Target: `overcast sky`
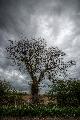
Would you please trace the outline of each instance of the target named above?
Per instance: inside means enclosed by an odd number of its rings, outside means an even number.
[[[25,74],[22,74],[18,71],[11,67],[8,60],[6,59],[5,48],[8,44],[8,40],[10,39],[14,40],[19,38],[22,32],[23,33],[28,37],[42,37],[46,39],[49,47],[50,46],[53,45],[53,46],[57,46],[61,49],[66,52],[68,58],[73,59],[75,59],[77,62],[76,68],[73,68],[74,73],[74,77],[80,78],[80,0],[0,0],[0,75],[2,78],[6,78],[12,81],[15,85],[15,86],[19,86],[19,88],[26,89],[25,78],[26,78]],[[14,78],[14,82],[13,80]]]

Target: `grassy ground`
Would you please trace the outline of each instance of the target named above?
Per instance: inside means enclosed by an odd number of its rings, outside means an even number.
[[[39,105],[41,106],[37,105],[39,106],[29,105],[25,105],[27,106],[6,106],[0,107],[0,116],[3,117],[9,117],[7,116],[11,117],[9,116],[18,117],[25,117],[23,116],[28,117],[40,117],[38,118],[42,117],[40,118],[45,117],[43,118],[50,117],[55,117],[53,116],[60,117],[69,117],[67,118],[72,117],[80,117],[80,107],[78,108],[72,108],[74,107],[70,108],[72,107],[65,108],[67,107],[62,108],[55,106],[43,106]]]
[[[21,118],[17,117],[16,118],[14,117],[15,118],[9,117],[5,117],[7,118],[0,118],[0,120],[80,120],[79,116],[78,118],[69,117],[67,118],[58,117],[50,118],[51,117],[40,118],[36,117],[36,118],[22,117]]]

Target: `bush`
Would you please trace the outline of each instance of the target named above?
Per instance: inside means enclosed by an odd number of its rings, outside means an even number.
[[[50,97],[50,99],[52,99],[53,101],[54,97],[57,101],[57,104],[60,106],[72,106],[76,107],[80,106],[80,81],[78,80],[65,80],[67,81],[62,80],[58,80],[54,85],[53,84],[49,93]]]
[[[7,82],[4,80],[5,81],[0,80],[0,105],[14,105],[16,102],[16,104],[21,103],[22,99],[21,95],[19,94],[21,93],[17,93],[14,89],[13,91],[12,88],[9,82]]]

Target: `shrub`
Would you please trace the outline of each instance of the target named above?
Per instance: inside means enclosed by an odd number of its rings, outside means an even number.
[[[50,97],[50,100],[51,98],[53,101],[54,97],[57,101],[57,104],[60,106],[73,106],[77,107],[80,106],[80,81],[78,80],[65,80],[67,81],[62,80],[58,80],[53,86],[52,84],[52,87],[49,93]]]

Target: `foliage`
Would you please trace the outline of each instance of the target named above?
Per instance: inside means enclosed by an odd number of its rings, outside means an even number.
[[[66,81],[62,80],[58,80],[52,87],[51,91],[50,92],[49,91],[50,99],[55,99],[53,98],[57,99],[57,104],[60,106],[76,106],[76,107],[80,106],[80,80],[64,80]]]
[[[21,65],[25,65],[25,68],[30,76],[32,80],[31,90],[32,98],[32,102],[34,103],[38,102],[38,95],[39,89],[39,85],[42,80],[46,78],[47,79],[51,80],[55,79],[55,76],[57,76],[59,72],[60,74],[63,73],[65,74],[66,69],[72,65],[74,65],[74,61],[71,61],[73,60],[66,62],[68,63],[64,63],[63,58],[64,55],[65,57],[65,53],[60,50],[56,47],[53,47],[47,48],[47,44],[45,40],[40,38],[38,39],[32,39],[34,38],[30,39],[24,38],[23,37],[19,40],[15,40],[17,41],[8,40],[10,41],[10,45],[6,48],[8,54],[8,58],[12,59],[13,63],[15,63],[18,67],[19,65],[20,70],[22,70],[22,69]]]

